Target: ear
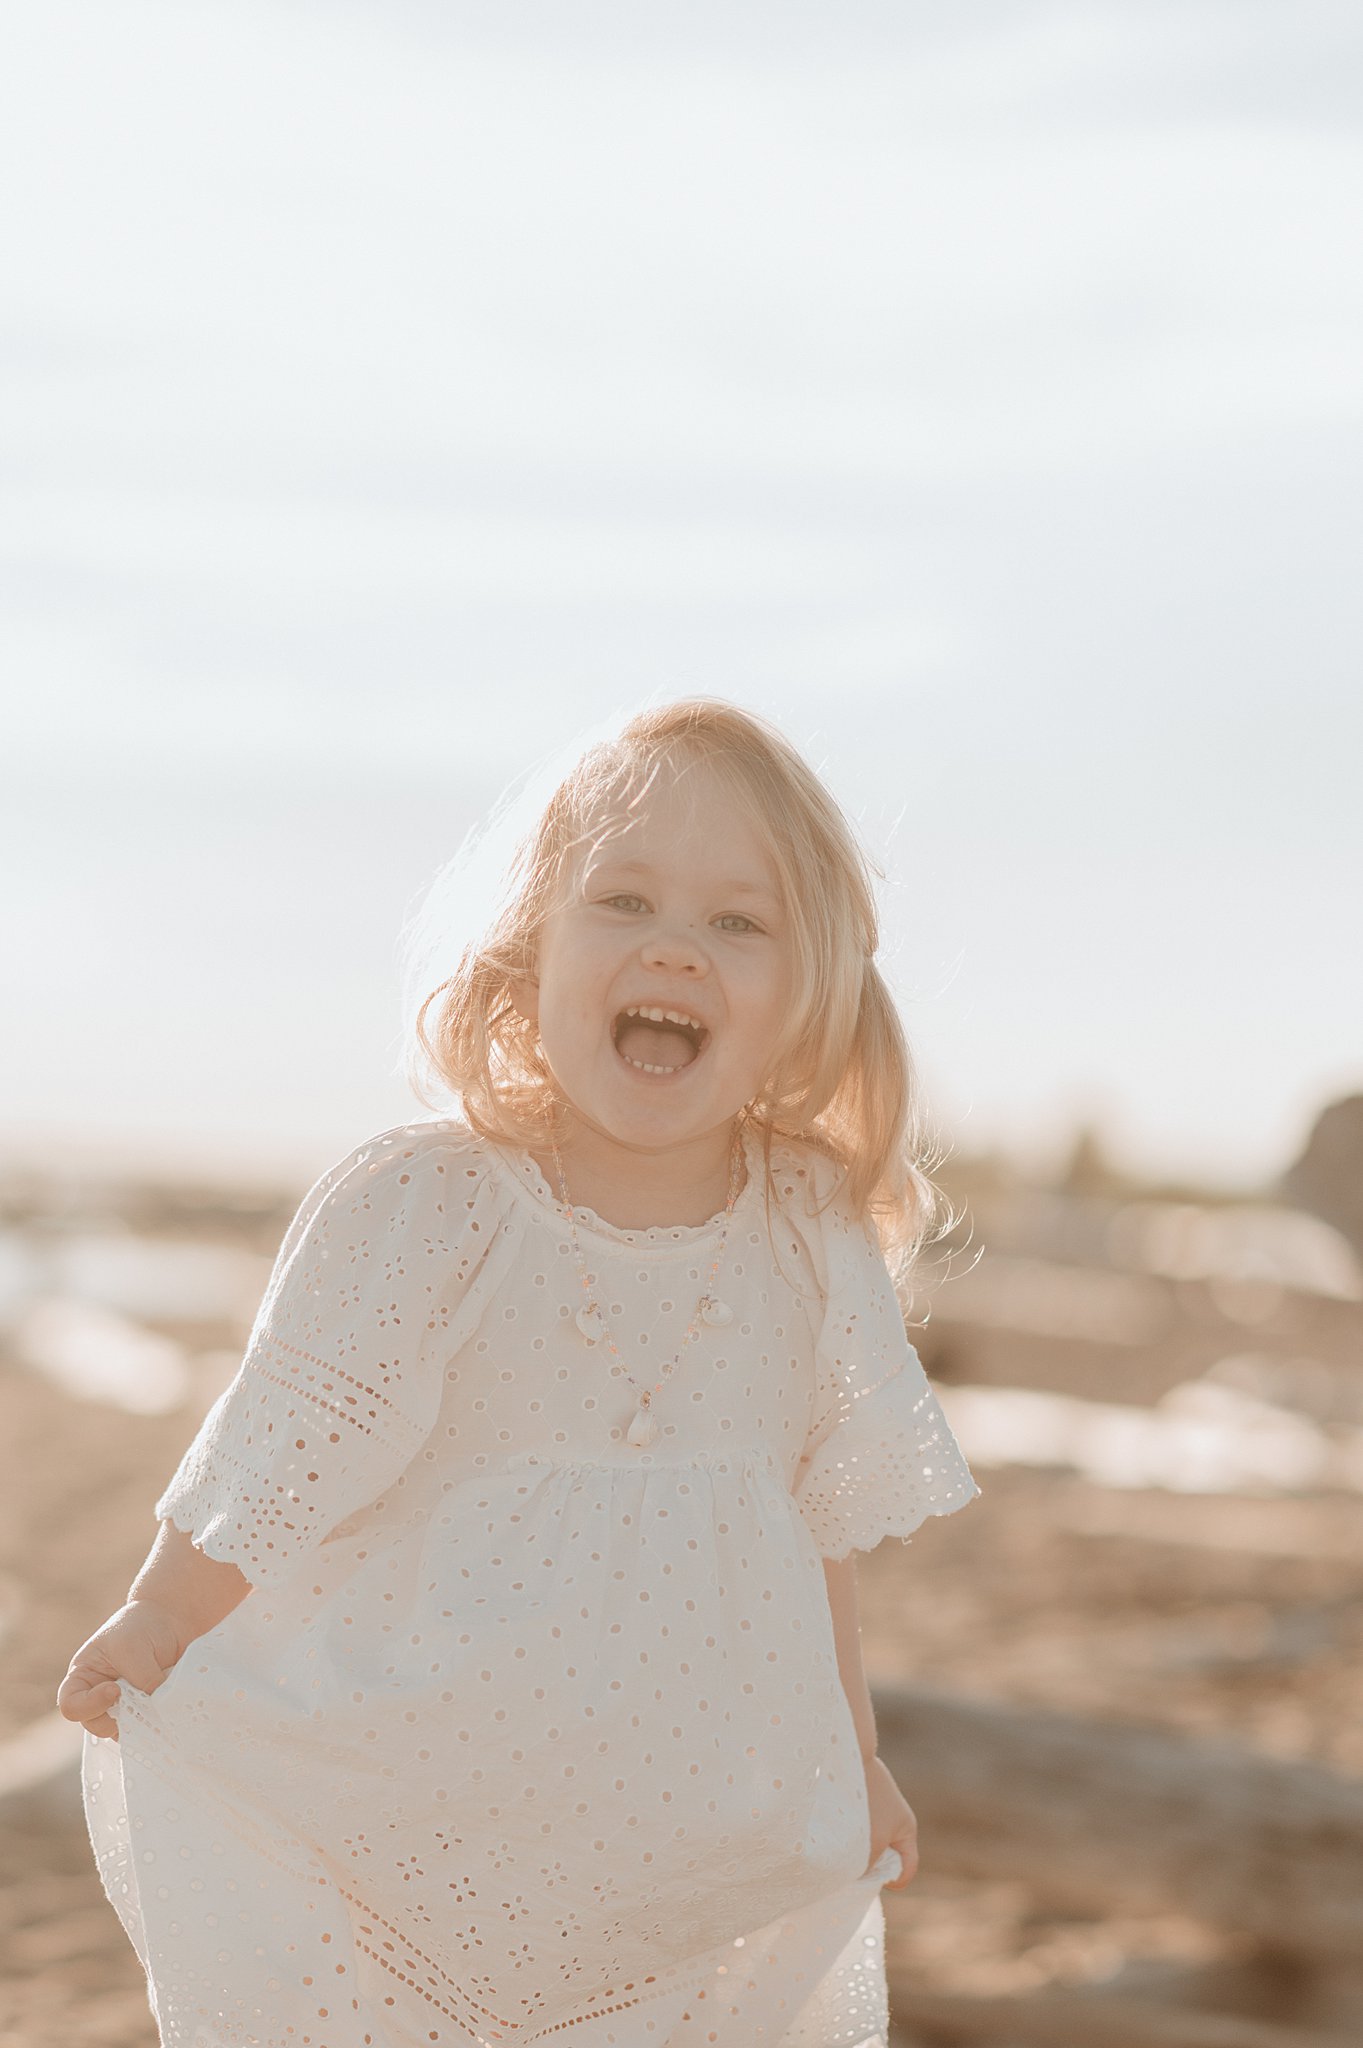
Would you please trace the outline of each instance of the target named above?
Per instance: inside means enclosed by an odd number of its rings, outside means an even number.
[[[508,986],[513,1007],[524,1020],[534,1025],[538,1025],[539,1011],[539,982],[532,977],[526,976],[512,981]]]

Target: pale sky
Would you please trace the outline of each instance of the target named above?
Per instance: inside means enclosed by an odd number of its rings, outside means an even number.
[[[757,4],[747,7],[328,5],[73,0],[10,23],[1,86],[0,668],[7,690],[0,815],[12,939],[0,956],[7,1050],[0,1139],[315,1172],[370,1132],[420,1111],[398,1076],[397,932],[420,889],[510,777],[647,697],[711,691],[772,716],[821,769],[888,872],[886,961],[938,1120],[963,1151],[998,1142],[1040,1158],[1090,1114],[1130,1165],[1250,1185],[1288,1160],[1326,1099],[1363,1086],[1360,523],[1363,423],[1363,21],[1353,4]]]

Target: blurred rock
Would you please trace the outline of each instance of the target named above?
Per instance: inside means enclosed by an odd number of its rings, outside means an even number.
[[[1356,1094],[1331,1103],[1320,1113],[1298,1160],[1281,1176],[1280,1189],[1285,1198],[1321,1218],[1339,1230],[1359,1252],[1363,1254],[1363,1094]]]

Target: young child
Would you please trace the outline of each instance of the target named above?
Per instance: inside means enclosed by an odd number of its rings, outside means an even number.
[[[401,2048],[570,2041],[580,2048],[885,2048],[887,2024],[881,1887],[907,1885],[917,1866],[914,1816],[877,1749],[857,1634],[854,1553],[962,1506],[978,1491],[910,1344],[891,1275],[926,1238],[935,1191],[917,1161],[916,1080],[875,956],[877,921],[863,858],[828,791],[774,727],[733,705],[698,697],[646,711],[581,758],[520,850],[508,905],[421,1008],[417,1036],[463,1113],[389,1131],[359,1146],[312,1187],[285,1237],[240,1370],[207,1417],[154,1510],[162,1525],[125,1605],[76,1652],[57,1699],[84,1726],[83,1797],[101,1879],[141,1960],[165,2048]]]

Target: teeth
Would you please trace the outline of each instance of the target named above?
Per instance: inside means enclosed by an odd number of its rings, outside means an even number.
[[[656,1022],[671,1021],[687,1025],[699,1031],[704,1031],[705,1027],[700,1021],[686,1014],[654,1007],[634,1006],[626,1010],[625,1014],[631,1016],[640,1016]]]

